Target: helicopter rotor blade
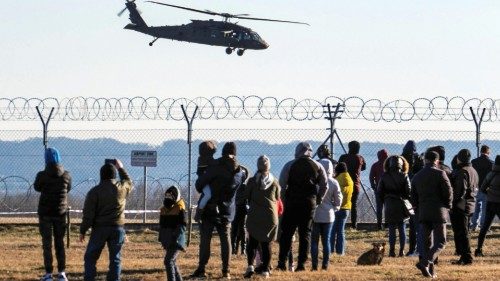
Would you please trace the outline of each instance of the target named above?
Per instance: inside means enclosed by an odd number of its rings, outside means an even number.
[[[121,17],[123,13],[127,10],[127,7],[123,8],[117,15],[119,17]]]
[[[221,15],[218,13],[207,10],[204,10],[206,11],[191,8],[174,5],[164,3],[160,2],[152,1],[145,1],[147,2],[156,4],[161,5],[177,8],[191,11],[196,12],[212,15]]]
[[[272,19],[260,18],[247,17],[245,16],[234,15],[233,18],[243,19],[250,20],[266,21],[275,22],[289,23],[306,25],[310,26],[308,23],[302,22],[293,21],[281,20]]]

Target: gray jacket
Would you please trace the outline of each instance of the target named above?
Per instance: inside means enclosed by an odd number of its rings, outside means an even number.
[[[328,178],[328,188],[324,198],[321,204],[316,207],[314,216],[313,221],[316,223],[332,223],[335,217],[334,212],[339,210],[342,202],[342,196],[339,185],[338,181],[332,178]]]

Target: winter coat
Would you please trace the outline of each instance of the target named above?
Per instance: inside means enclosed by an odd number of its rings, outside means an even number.
[[[185,235],[186,231],[187,219],[186,210],[184,200],[181,199],[176,202],[176,204],[170,208],[162,207],[160,210],[160,217],[159,221],[160,227],[158,241],[161,242],[163,249],[174,249],[185,250],[186,246],[186,240]]]
[[[348,172],[343,172],[345,173],[341,173],[334,178],[338,181],[342,196],[342,202],[340,208],[341,209],[347,210],[351,210],[352,204],[352,196],[354,185],[354,184]]]
[[[408,163],[409,164],[409,168],[408,175],[410,179],[419,171],[423,168],[423,160],[418,154],[416,149],[416,145],[414,141],[410,140],[405,145],[402,152],[401,156],[403,156]]]
[[[354,190],[359,193],[361,188],[361,184],[360,173],[366,169],[366,162],[362,156],[361,155],[352,153],[342,155],[339,159],[339,162],[343,162],[346,164],[347,168],[348,171],[354,184]]]
[[[255,176],[250,178],[245,189],[245,193],[249,206],[246,223],[247,230],[250,236],[261,242],[270,242],[276,240],[278,231],[278,201],[280,197],[280,187],[277,180],[273,178],[264,186],[259,183],[259,177],[262,175],[258,172]]]
[[[414,176],[411,182],[411,186],[412,186],[410,199],[413,206],[418,212],[418,216],[419,222],[446,223],[449,211],[452,207],[453,191],[448,177],[444,171],[439,169],[434,165],[430,164],[426,164],[423,169]]]
[[[59,216],[64,215],[67,211],[68,206],[67,199],[67,193],[71,190],[72,180],[68,171],[65,171],[62,165],[48,164],[43,171],[38,172],[35,179],[34,186],[35,191],[37,191],[41,193],[39,200],[38,211],[38,216]]]
[[[453,213],[454,211],[465,213],[466,215],[470,215],[474,214],[476,197],[478,189],[478,181],[479,183],[478,175],[475,169],[473,168],[471,163],[465,163],[463,164],[459,164],[459,168],[453,171],[451,181],[452,186],[453,190]]]
[[[389,224],[396,224],[405,221],[410,218],[406,213],[405,206],[402,200],[404,199],[408,200],[410,197],[411,188],[409,179],[407,175],[401,172],[387,172],[383,174],[378,186],[378,195],[384,206],[385,222]]]
[[[384,172],[384,161],[388,158],[388,154],[387,150],[383,149],[377,152],[378,161],[374,163],[371,167],[369,175],[369,179],[371,187],[374,191],[377,191],[377,187],[380,180]]]
[[[494,165],[494,163],[486,154],[482,154],[477,158],[473,159],[471,162],[473,167],[476,171],[478,173],[479,179],[479,186],[481,187],[483,182],[487,175],[492,169]]]
[[[90,227],[109,226],[123,226],[125,221],[124,209],[125,211],[126,200],[133,188],[132,182],[125,169],[119,168],[118,170],[120,181],[113,179],[109,179],[103,180],[89,191],[86,196],[83,211],[83,216],[80,228],[80,234],[85,234]]]
[[[487,175],[481,187],[481,191],[487,193],[487,202],[491,202],[500,203],[500,165],[494,165],[491,172]]]
[[[328,178],[328,189],[325,195],[324,199],[321,204],[316,207],[313,219],[314,223],[332,223],[335,217],[334,212],[339,210],[342,202],[342,193],[341,193],[338,181],[332,178]]]
[[[231,206],[237,189],[246,182],[247,176],[246,170],[242,168],[234,157],[224,156],[215,161],[214,165],[209,165],[205,173],[199,176],[195,184],[196,189],[200,194],[206,185],[209,185],[211,189],[212,195],[205,208],[205,210],[202,215],[202,219],[209,220],[215,223],[228,223],[230,219],[233,215]]]

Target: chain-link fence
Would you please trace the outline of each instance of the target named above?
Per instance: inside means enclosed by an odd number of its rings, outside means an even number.
[[[173,184],[180,187],[184,197],[188,200],[188,145],[186,141],[187,130],[177,129],[83,130],[50,131],[49,145],[58,148],[61,153],[64,167],[72,173],[73,186],[69,196],[69,204],[72,210],[71,216],[73,221],[79,221],[86,193],[99,182],[99,170],[105,158],[121,158],[135,183],[135,188],[127,204],[127,222],[141,222],[143,218],[142,210],[158,210],[161,204],[164,191]],[[2,130],[0,134],[0,223],[35,223],[39,195],[32,186],[36,173],[44,167],[42,139],[38,130]],[[358,217],[361,222],[375,222],[375,215],[368,201],[369,197],[374,203],[374,195],[368,183],[368,175],[370,167],[377,159],[377,152],[385,147],[391,154],[400,154],[405,143],[411,139],[417,142],[418,151],[422,152],[431,145],[444,145],[446,149],[446,164],[461,148],[468,148],[475,155],[475,139],[476,135],[475,131],[399,130],[342,129],[337,131],[345,147],[350,140],[359,140],[361,144],[361,153],[367,161],[367,170],[362,172],[362,181],[366,190],[365,194],[360,195]],[[196,171],[197,146],[203,140],[216,140],[219,145],[219,153],[224,142],[233,140],[238,144],[237,155],[240,163],[252,171],[256,170],[256,160],[259,155],[266,154],[271,158],[271,172],[278,176],[285,163],[293,158],[295,146],[300,141],[309,141],[315,149],[328,137],[329,131],[322,129],[243,129],[197,129],[193,131],[193,144],[192,171]],[[157,167],[147,168],[147,189],[143,189],[144,171],[142,167],[130,167],[131,150],[157,150]],[[500,151],[500,132],[482,132],[482,142],[490,146],[494,155]],[[191,178],[191,202],[195,205],[198,196],[193,187],[197,175],[193,174]],[[343,152],[339,140],[334,138],[334,158],[338,158]],[[148,221],[152,222],[157,219],[157,213],[153,212],[147,215]],[[146,207],[142,202],[146,191]]]

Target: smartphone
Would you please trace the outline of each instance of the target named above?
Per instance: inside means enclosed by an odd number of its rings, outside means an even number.
[[[116,159],[105,159],[105,164],[110,164],[115,166],[116,164]]]

